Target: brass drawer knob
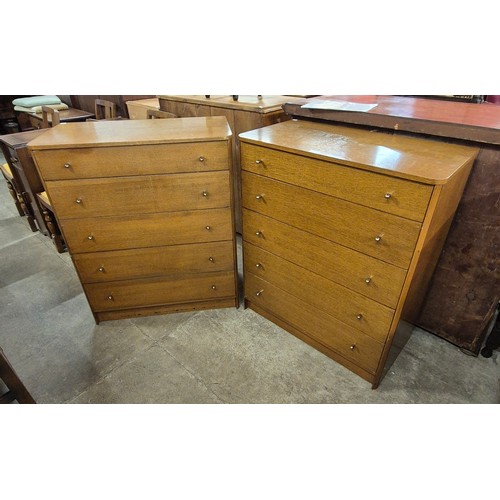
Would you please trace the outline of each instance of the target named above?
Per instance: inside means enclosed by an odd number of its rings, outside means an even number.
[[[211,226],[208,225],[204,228],[208,231],[212,230],[211,229]]]
[[[260,194],[258,195],[256,195],[255,198],[257,200],[264,200],[264,196]]]
[[[107,298],[109,300],[113,300],[113,295],[110,294]]]
[[[384,196],[384,198],[388,200],[392,197],[392,193],[386,193]]]
[[[263,237],[263,233],[261,231],[257,231],[256,233],[255,231],[255,235],[258,237]]]
[[[65,163],[64,166],[64,168],[68,169],[71,168],[71,164],[69,163]]]
[[[375,237],[375,241],[378,242],[382,241],[382,235],[378,235]]]
[[[208,197],[208,192],[207,191],[203,191],[202,193],[203,197]]]
[[[365,280],[364,280],[366,284],[370,284],[372,281],[372,276],[368,276],[370,277],[365,278]]]
[[[216,288],[217,288],[215,284],[214,283],[211,287],[212,290],[216,290]]]
[[[260,295],[262,294],[264,290],[260,290],[254,295],[258,296],[262,296]]]
[[[82,199],[78,198],[75,200],[76,205],[77,204],[82,204]]]
[[[102,273],[105,271],[105,268],[102,266],[98,268],[98,271]]]
[[[201,156],[200,155],[199,160],[200,162],[204,162],[205,161],[205,157]]]
[[[262,267],[262,264],[258,263],[254,266],[257,267],[255,268],[262,269],[263,265]]]
[[[256,160],[255,163],[260,166],[264,166],[264,162],[261,160]]]
[[[214,262],[214,258],[210,256],[208,259],[210,262]]]
[[[89,240],[93,240],[94,239],[93,235],[90,235],[86,238]]]
[[[363,319],[363,315],[359,313],[359,314],[356,315],[356,319],[358,320],[362,320]]]
[[[355,343],[354,345],[353,343],[350,347],[350,350],[353,351],[356,347]]]

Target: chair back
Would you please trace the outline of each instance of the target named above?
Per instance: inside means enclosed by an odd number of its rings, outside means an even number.
[[[105,100],[101,99],[95,99],[95,118],[98,120],[103,119],[107,119],[116,118],[116,104],[110,101]]]
[[[48,128],[56,126],[60,123],[60,118],[59,111],[47,106],[42,106],[42,121],[41,128]]]

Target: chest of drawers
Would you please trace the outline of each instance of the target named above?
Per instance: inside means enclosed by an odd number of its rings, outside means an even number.
[[[473,148],[319,123],[294,120],[240,134],[242,175],[243,239],[245,290],[245,304],[369,381],[375,388],[408,337],[412,321],[417,315],[473,163],[478,151]]]
[[[231,132],[224,117],[159,120],[101,121],[59,125],[28,144],[51,202],[96,321],[218,307],[233,307],[238,305],[236,263],[230,163],[231,147]]]

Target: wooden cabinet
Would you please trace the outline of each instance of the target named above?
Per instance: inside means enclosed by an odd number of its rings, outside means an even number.
[[[391,136],[387,134],[313,122],[289,121],[239,135],[241,146],[245,304],[344,365],[376,386],[404,343],[410,321],[415,320],[478,149],[444,144],[435,141]]]
[[[215,117],[207,120],[195,118],[139,121],[100,121],[58,126],[28,144],[51,201],[96,321],[154,314],[220,307],[238,306],[236,262],[230,167],[231,133],[225,118]]]
[[[178,116],[195,116],[199,117],[218,116],[225,116],[234,135],[232,155],[234,176],[235,219],[237,232],[241,233],[242,228],[241,219],[241,179],[239,134],[251,130],[288,120],[291,118],[283,112],[283,105],[288,102],[294,102],[300,99],[290,96],[272,95],[254,96],[246,95],[238,96],[237,102],[231,95],[216,95],[208,97],[201,95],[159,95],[160,109],[173,113]]]

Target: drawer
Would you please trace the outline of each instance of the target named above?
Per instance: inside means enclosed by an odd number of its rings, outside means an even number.
[[[370,337],[323,312],[254,275],[247,272],[245,280],[245,295],[248,301],[257,305],[279,317],[284,321],[371,373],[375,373],[384,345]]]
[[[334,163],[310,158],[254,145],[242,144],[242,168],[248,171],[350,201],[389,213],[421,222],[424,218],[433,188],[428,185],[396,178]]]
[[[323,312],[328,314],[381,342],[385,342],[394,314],[394,310],[389,308],[336,283],[303,268],[296,264],[280,258],[249,243],[244,243],[244,256],[245,272],[250,272]],[[298,254],[296,260],[301,260]]]
[[[254,174],[242,171],[242,206],[249,209],[317,235],[384,261],[407,269],[419,235],[421,224],[417,222],[358,205],[350,202]]]
[[[33,156],[44,180],[58,180],[100,177],[117,177],[135,175],[160,174],[182,172],[203,172],[215,170],[229,170],[228,159],[228,144],[225,140],[216,142],[200,142],[173,144],[139,145],[115,146],[91,148],[75,148],[32,151]]]
[[[83,283],[101,282],[150,277],[179,273],[201,273],[227,271],[234,271],[234,250],[232,241],[223,241],[197,244],[124,250],[79,254],[74,255],[73,260]]]
[[[244,208],[243,213],[243,236],[244,240],[287,260],[292,261],[309,270],[385,305],[395,309],[397,304],[406,275],[406,270],[366,255],[312,234],[298,229]]]
[[[71,254],[79,253],[161,246],[231,240],[233,231],[231,208],[221,209],[139,215],[133,216],[73,219],[62,220],[60,225]]]
[[[52,181],[47,181],[46,185],[56,213],[59,219],[151,213],[230,207],[229,171],[218,171],[216,172],[177,174],[134,177],[120,177],[99,179]]]
[[[212,273],[193,275],[182,275],[148,279],[86,284],[84,288],[93,311],[101,311],[154,306],[187,302],[203,301],[235,296],[235,279],[234,272],[226,272],[224,273]]]

